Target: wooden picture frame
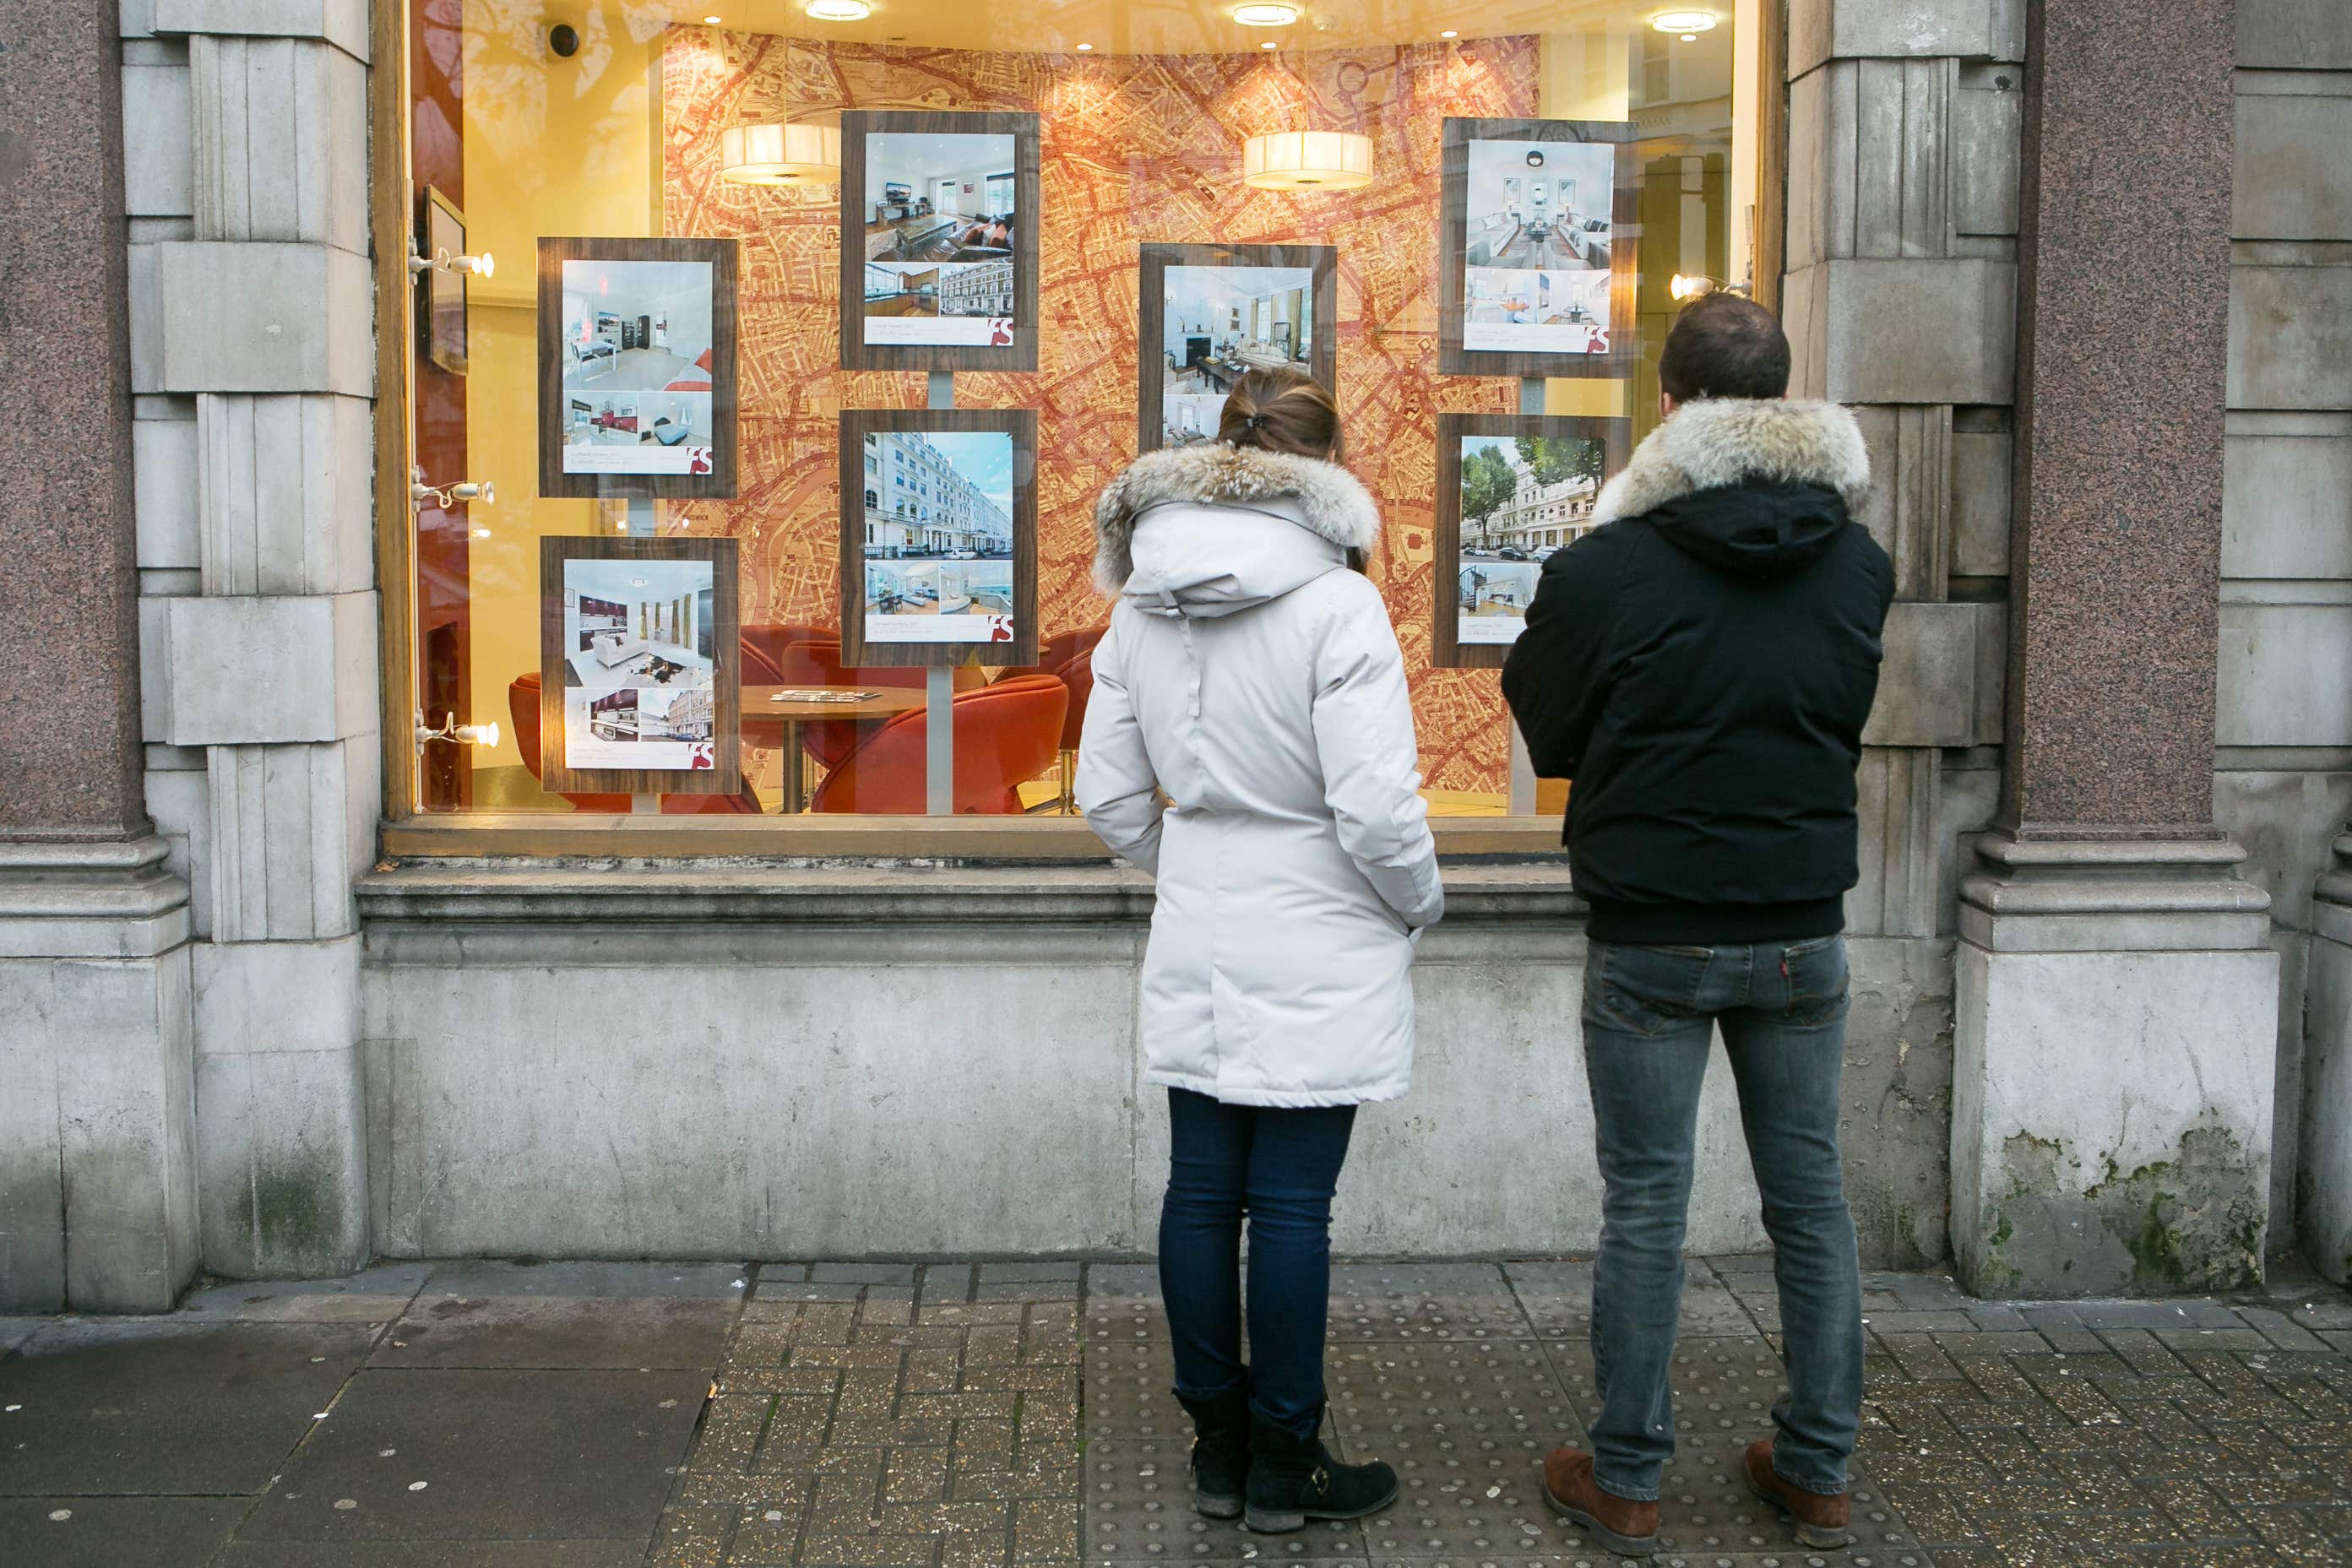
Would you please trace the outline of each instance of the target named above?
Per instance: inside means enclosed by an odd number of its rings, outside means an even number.
[[[843,663],[846,665],[1031,665],[1038,661],[1035,468],[1037,417],[1034,410],[844,410],[839,416],[840,540],[840,596]],[[878,535],[893,528],[921,527],[926,519],[891,515],[896,504],[881,498],[891,486],[889,475],[870,476],[878,508],[870,519],[865,494],[869,487],[866,446],[868,435],[1001,434],[1011,437],[1011,635],[1001,641],[913,642],[874,637],[867,624],[868,524],[878,531],[871,559],[940,562],[960,559],[923,545],[926,553],[888,555],[882,552],[915,548],[885,541]],[[877,467],[892,466],[877,451]]]
[[[423,296],[416,318],[421,350],[433,363],[457,375],[468,373],[467,319],[469,275],[437,266],[418,275]],[[418,252],[427,260],[467,255],[467,221],[462,211],[437,187],[427,185],[419,196]]]
[[[1596,500],[1600,486],[1621,470],[1631,456],[1633,422],[1622,417],[1440,413],[1437,429],[1437,494],[1433,534],[1435,601],[1433,607],[1433,666],[1443,668],[1500,668],[1508,655],[1510,643],[1463,643],[1459,634],[1459,576],[1462,561],[1464,440],[1472,437],[1572,439],[1602,444],[1602,472],[1592,486]],[[1508,564],[1525,567],[1529,592],[1540,573],[1540,563],[1531,560]]]
[[[738,356],[738,242],[730,239],[544,237],[538,242],[537,309],[540,494],[546,497],[589,498],[635,494],[677,499],[731,499],[737,493],[740,454]],[[703,353],[689,360],[678,379],[661,388],[614,387],[601,394],[593,385],[565,388],[573,350],[565,340],[562,276],[567,263],[622,264],[702,263],[710,267],[709,342]],[[604,471],[566,471],[566,442],[578,400],[615,404],[612,418],[626,417],[635,430],[636,399],[677,401],[697,395],[696,382],[706,378],[710,403],[710,444],[706,450],[686,436],[687,452],[708,450],[707,471],[651,472],[618,467]],[[612,344],[600,336],[588,348],[618,358],[632,337],[652,332],[652,317],[640,313],[634,321],[614,315],[623,343]],[[646,445],[658,444],[666,454],[678,444],[661,441]],[[631,404],[625,416],[617,409],[624,400]]]
[[[1177,244],[1153,242],[1140,246],[1138,420],[1139,452],[1158,450],[1164,443],[1164,399],[1169,369],[1165,344],[1166,275],[1170,268],[1295,268],[1307,271],[1310,300],[1307,371],[1322,385],[1336,391],[1337,248],[1326,246]],[[1203,440],[1215,439],[1213,424],[1204,430]],[[1221,366],[1207,371],[1213,382]],[[1206,333],[1212,346],[1217,334]]]
[[[1639,236],[1636,182],[1639,171],[1635,141],[1639,130],[1633,122],[1446,118],[1443,130],[1439,319],[1439,370],[1442,374],[1631,379],[1639,361],[1636,331]],[[1472,143],[1488,141],[1603,143],[1613,145],[1610,245],[1608,351],[1581,353],[1528,350],[1465,349],[1469,177]]]
[[[739,548],[735,538],[631,538],[592,536],[549,536],[541,539],[541,678],[540,719],[542,787],[551,792],[733,795],[741,791]],[[683,574],[695,597],[690,610],[694,651],[709,660],[711,767],[706,768],[632,768],[576,764],[567,745],[566,698],[574,691],[572,658],[591,651],[567,645],[585,633],[567,638],[566,602],[571,564],[599,562],[702,565],[709,580],[708,611],[699,603],[701,572]],[[623,680],[613,692],[665,690],[658,683],[635,685]],[[625,606],[622,637],[646,643],[657,640],[631,631]],[[635,607],[643,612],[661,608],[650,600]],[[608,664],[597,653],[599,668],[627,668]],[[690,683],[675,688],[683,693],[698,689]]]
[[[1037,369],[1040,165],[1039,117],[1034,113],[887,110],[846,110],[842,116],[840,363],[844,370],[971,371],[1034,371]],[[993,336],[965,343],[868,342],[866,331],[866,265],[903,266],[912,259],[898,253],[917,238],[935,249],[949,225],[918,235],[913,229],[931,202],[906,184],[905,217],[884,217],[898,205],[887,202],[878,209],[868,198],[869,138],[883,134],[1012,137],[1013,196],[1009,256],[1013,269],[1010,320],[969,312],[967,320],[989,323]],[[899,297],[919,300],[923,290],[905,288]],[[932,319],[940,319],[934,284]]]

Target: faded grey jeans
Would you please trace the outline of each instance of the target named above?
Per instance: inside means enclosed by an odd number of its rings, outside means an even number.
[[[1593,1298],[1593,1347],[1601,1411],[1590,1431],[1599,1485],[1623,1499],[1655,1500],[1664,1467],[1675,1447],[1668,1374],[1676,1335],[1697,1108],[1714,1025],[1723,1031],[1774,1260],[1790,1393],[1773,1407],[1775,1470],[1794,1486],[1823,1495],[1844,1492],[1858,1426],[1864,1354],[1856,1238],[1843,1186],[1837,1133],[1849,977],[1843,937],[1704,947],[1591,944],[1582,1011],[1585,1053],[1605,1196]]]

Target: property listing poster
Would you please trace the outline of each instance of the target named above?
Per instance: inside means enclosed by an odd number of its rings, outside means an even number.
[[[1593,507],[1604,474],[1606,449],[1602,441],[1568,437],[1472,435],[1462,436],[1459,558],[1456,562],[1456,642],[1461,645],[1509,645],[1523,632],[1544,561],[1591,529]]]
[[[711,474],[714,453],[714,269],[709,263],[570,258],[562,261],[562,464],[565,474],[630,476],[692,476]]]
[[[866,146],[864,341],[870,345],[1006,346],[1013,344],[1018,230],[1028,215],[1016,212],[1016,139],[1012,135],[871,132]]]
[[[1604,142],[1473,141],[1468,145],[1463,347],[1465,350],[1597,355],[1610,352],[1614,145]]]
[[[715,767],[714,563],[704,559],[668,560],[566,559],[562,570],[563,764],[572,769],[709,770]]]
[[[1163,366],[1160,441],[1166,447],[1213,442],[1230,387],[1251,370],[1284,367],[1307,368],[1313,350],[1313,269],[1308,267],[1209,267],[1171,265],[1164,268],[1160,313]]]
[[[1013,476],[1014,441],[1010,432],[871,432],[865,437],[864,635],[869,643],[980,643],[1014,642]]]

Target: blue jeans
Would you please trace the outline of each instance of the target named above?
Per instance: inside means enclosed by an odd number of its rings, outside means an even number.
[[[1745,1134],[1772,1245],[1790,1394],[1774,1406],[1774,1468],[1789,1483],[1830,1496],[1845,1490],[1862,1399],[1864,1344],[1856,1236],[1843,1192],[1837,1132],[1849,977],[1842,936],[1710,947],[1591,944],[1581,1010],[1587,1068],[1606,1197],[1593,1298],[1593,1347],[1601,1411],[1590,1431],[1598,1484],[1621,1498],[1653,1501],[1675,1444],[1668,1371],[1676,1335],[1697,1106],[1714,1025],[1719,1023],[1737,1084]]]
[[[1328,1314],[1330,1205],[1350,1136],[1356,1107],[1280,1109],[1229,1104],[1187,1090],[1171,1089],[1171,1166],[1160,1228],[1160,1274],[1171,1331],[1177,1393],[1202,1397],[1233,1389],[1247,1375],[1254,1409],[1304,1437],[1312,1437],[1324,1407],[1323,1354]],[[1250,1225],[1247,1311],[1252,1364],[1244,1367],[1239,1249],[1244,1212]]]

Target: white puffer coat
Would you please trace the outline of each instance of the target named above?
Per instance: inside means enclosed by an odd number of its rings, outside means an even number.
[[[1097,505],[1097,581],[1119,601],[1097,651],[1077,779],[1077,800],[1105,843],[1157,879],[1157,901],[1141,989],[1149,1080],[1247,1105],[1325,1106],[1392,1099],[1406,1092],[1414,1044],[1411,968],[1417,933],[1441,917],[1444,899],[1417,768],[1417,749],[1400,651],[1378,591],[1345,562],[1346,549],[1370,549],[1381,528],[1370,496],[1340,466],[1312,460],[1210,444],[1149,454],[1114,481]]]

